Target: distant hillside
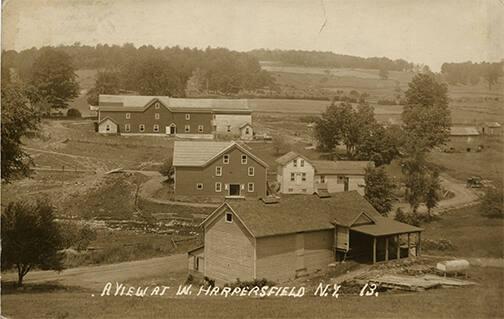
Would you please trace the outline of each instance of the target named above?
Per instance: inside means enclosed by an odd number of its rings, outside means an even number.
[[[285,64],[314,67],[347,68],[376,69],[380,69],[392,71],[399,71],[412,70],[416,65],[402,59],[392,60],[385,57],[374,57],[366,58],[354,56],[337,54],[330,52],[313,51],[291,50],[276,50],[258,49],[247,52],[251,55],[262,61],[272,61],[281,62]]]

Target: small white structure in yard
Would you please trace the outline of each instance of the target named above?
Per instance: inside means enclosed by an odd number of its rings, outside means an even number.
[[[251,124],[247,122],[244,122],[240,127],[240,139],[245,140],[252,140],[254,136],[254,133],[253,128]]]
[[[98,131],[99,133],[108,134],[117,134],[118,132],[118,125],[111,119],[107,117],[103,119],[98,123]]]
[[[330,193],[343,192],[355,190],[361,195],[364,195],[364,190],[365,182],[364,178],[366,168],[374,166],[373,162],[369,161],[332,161],[324,160],[314,161],[307,158],[294,152],[290,152],[275,160],[279,165],[277,168],[277,182],[280,183],[280,192],[286,194],[301,194],[305,193],[310,194],[321,191]]]
[[[450,273],[454,274],[458,273],[462,273],[470,267],[470,263],[467,260],[461,259],[457,260],[453,260],[437,263],[436,268],[440,271],[444,273],[445,275]]]

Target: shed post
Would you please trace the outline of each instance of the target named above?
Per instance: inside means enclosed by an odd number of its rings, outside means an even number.
[[[373,264],[377,263],[376,262],[376,237],[373,237]]]
[[[408,251],[407,257],[410,257],[410,233],[406,234],[408,235],[407,242],[407,253]]]
[[[385,239],[385,261],[388,261],[389,259],[389,239],[387,236]]]
[[[417,235],[417,239],[418,241],[416,251],[417,256],[420,256],[421,252],[421,232],[418,232]]]
[[[397,244],[396,251],[396,259],[400,259],[400,235],[399,233],[396,237],[396,246]]]

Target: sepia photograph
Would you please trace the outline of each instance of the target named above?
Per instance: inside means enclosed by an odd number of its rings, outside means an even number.
[[[1,264],[0,319],[143,318],[485,318],[504,318],[504,25],[504,0],[1,0],[1,162],[0,235]]]

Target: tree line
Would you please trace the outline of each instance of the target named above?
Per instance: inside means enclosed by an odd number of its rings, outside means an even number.
[[[474,63],[469,61],[470,62],[456,63],[444,63],[441,67],[441,72],[448,83],[454,85],[477,85],[481,80],[482,77],[488,85],[489,89],[498,82],[499,77],[504,76],[504,62],[489,63],[489,62]]]
[[[366,58],[354,56],[338,54],[331,52],[292,50],[278,50],[259,49],[250,51],[249,54],[260,60],[272,61],[276,61],[284,63],[312,67],[350,68],[375,69],[381,70],[398,71],[412,70],[415,66],[414,64],[402,59],[392,60],[385,57],[374,57]]]
[[[2,64],[4,68],[15,68],[21,80],[28,81],[33,74],[32,69],[38,59],[49,49],[65,54],[72,63],[73,69],[95,69],[112,74],[117,80],[117,89],[134,91],[144,95],[167,95],[177,97],[186,97],[186,83],[191,79],[191,89],[197,92],[204,92],[213,91],[226,94],[235,93],[242,89],[249,90],[273,85],[273,79],[267,71],[262,70],[257,59],[249,54],[233,51],[223,48],[209,48],[204,49],[172,47],[158,48],[151,45],[137,48],[133,44],[115,45],[99,44],[95,46],[83,45],[76,43],[70,46],[60,46],[53,48],[34,48],[17,52],[12,50],[3,52]]]

